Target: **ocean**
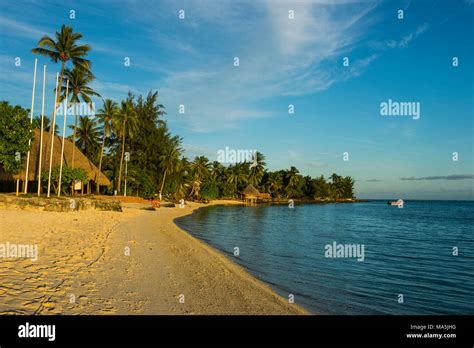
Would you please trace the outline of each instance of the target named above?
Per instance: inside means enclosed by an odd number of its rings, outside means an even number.
[[[177,219],[176,223],[194,236],[214,247],[286,298],[292,299],[313,313],[333,315],[371,315],[474,314],[474,201],[405,201],[404,207],[388,206],[385,201],[369,201],[360,203],[314,204],[297,205],[292,209],[285,205],[233,206],[214,206],[202,208],[190,215]]]

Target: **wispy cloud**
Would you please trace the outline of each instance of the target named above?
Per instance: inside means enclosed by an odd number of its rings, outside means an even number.
[[[455,175],[439,176],[418,177],[403,177],[399,180],[408,181],[431,180],[459,180],[474,179],[474,174],[453,174]]]
[[[171,109],[176,109],[181,104],[186,105],[186,116],[180,118],[191,130],[201,132],[240,127],[247,120],[272,116],[274,110],[266,110],[254,105],[269,98],[307,95],[323,91],[335,83],[359,76],[377,58],[377,54],[352,59],[350,68],[342,68],[342,56],[352,51],[369,24],[365,17],[378,5],[376,1],[361,2],[349,1],[304,1],[300,2],[266,1],[260,3],[242,2],[231,5],[205,1],[193,4],[193,20],[214,24],[216,31],[229,32],[240,31],[230,46],[228,42],[217,43],[222,45],[220,54],[207,57],[204,62],[186,70],[170,71],[160,81],[162,96]],[[192,52],[198,52],[199,48],[183,41],[184,47]],[[233,67],[233,57],[240,57],[240,67]],[[288,9],[295,10],[295,19],[288,18]],[[196,36],[197,42],[204,39]],[[213,7],[210,12],[204,9]],[[252,20],[248,20],[250,12]]]
[[[13,19],[4,16],[0,16],[0,25],[2,33],[17,37],[23,37],[39,39],[41,37],[46,33],[45,29],[23,22],[17,21]]]
[[[404,36],[398,41],[394,40],[390,40],[386,41],[386,43],[387,47],[392,48],[404,48],[410,44],[411,42],[422,34],[427,30],[429,26],[428,23],[424,23],[416,28],[414,31]]]

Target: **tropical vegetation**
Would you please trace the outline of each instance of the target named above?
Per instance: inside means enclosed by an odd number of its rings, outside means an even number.
[[[261,192],[267,193],[275,200],[299,199],[306,200],[337,200],[354,198],[354,180],[349,176],[344,177],[334,174],[327,178],[321,175],[317,177],[303,176],[296,167],[274,171],[268,170],[265,156],[258,151],[250,161],[226,165],[203,156],[198,156],[193,159],[185,158],[181,138],[170,133],[165,118],[165,107],[159,101],[158,91],[151,91],[145,96],[129,93],[124,100],[103,99],[95,117],[84,115],[73,115],[75,120],[70,139],[85,156],[98,167],[98,171],[104,173],[111,181],[110,187],[102,188],[103,194],[121,194],[124,189],[124,182],[126,178],[128,195],[148,197],[155,195],[171,200],[194,199],[237,198],[245,187],[251,185]],[[86,58],[91,46],[77,43],[83,35],[64,25],[54,38],[46,36],[42,37],[33,52],[49,57],[52,61],[62,63],[57,101],[64,101],[68,94],[67,103],[91,103],[92,99],[100,97],[99,92],[94,90],[91,85],[95,78],[91,70],[91,63]],[[82,173],[74,170],[74,157],[70,168],[66,167],[63,173],[63,187],[54,190],[63,190],[75,180],[85,180]],[[28,124],[24,120],[20,122],[26,129],[19,142],[24,145],[28,138]],[[10,169],[18,170],[11,161],[12,151],[9,150],[7,163]],[[47,130],[51,122],[45,117],[44,125]],[[68,62],[72,62],[72,68],[65,67]],[[6,122],[2,113],[0,122]],[[28,150],[18,144],[23,152]],[[34,126],[39,127],[39,122],[35,121]],[[10,109],[7,114],[15,113]],[[3,103],[2,109],[8,105]],[[100,192],[96,186],[96,193]]]

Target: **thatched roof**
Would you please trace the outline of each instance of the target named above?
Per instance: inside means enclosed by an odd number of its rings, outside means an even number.
[[[109,179],[102,173],[98,173],[98,168],[76,147],[75,151],[74,168],[82,168],[88,173],[88,179],[96,182],[96,176],[99,176],[98,184],[105,186],[111,185]],[[36,181],[38,177],[39,163],[40,129],[34,129],[34,138],[30,153],[30,160],[28,174],[28,180]],[[51,132],[43,131],[43,149],[41,171],[50,169],[49,168],[51,137]],[[17,176],[11,173],[5,172],[2,165],[0,165],[0,180],[5,181],[11,181],[16,180],[19,175],[20,180],[25,180],[26,162],[26,154],[23,159],[23,169]],[[55,135],[54,142],[52,165],[53,168],[60,166],[62,140],[61,136]],[[63,166],[71,166],[73,143],[69,140],[65,138]]]
[[[255,197],[259,195],[259,191],[252,185],[249,184],[242,192],[243,195],[248,196],[255,196]]]

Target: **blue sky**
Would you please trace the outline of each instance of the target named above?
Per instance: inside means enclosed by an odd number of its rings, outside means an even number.
[[[474,1],[328,1],[150,1],[10,1],[0,0],[0,99],[30,108],[34,56],[30,51],[44,33],[52,36],[65,23],[84,35],[83,41],[93,46],[90,55],[96,80],[93,86],[105,97],[120,100],[130,90],[136,94],[146,94],[150,89],[157,90],[168,113],[166,117],[172,133],[182,136],[187,156],[204,155],[215,161],[218,149],[255,149],[266,155],[268,167],[273,170],[295,165],[303,175],[329,175],[334,172],[355,177],[357,196],[362,198],[448,199],[474,199],[473,123],[474,105],[473,89]],[[418,120],[404,116],[380,116],[380,103],[388,100],[420,103],[421,115]],[[42,65],[47,64],[46,114],[52,113],[54,78],[59,66],[39,56],[38,81],[42,79]],[[35,108],[38,115],[41,88],[38,82]],[[452,57],[459,57],[459,66],[453,68]],[[180,104],[185,105],[185,114],[177,113]],[[130,57],[131,66],[124,66],[124,57]],[[404,19],[397,19],[399,9],[404,10]],[[295,114],[288,114],[289,104],[294,105]],[[185,19],[179,19],[179,10],[185,10]],[[15,57],[21,57],[21,66],[15,66]],[[234,57],[239,57],[241,66],[234,66]],[[349,57],[349,66],[343,66],[343,57]],[[343,161],[343,152],[349,152],[349,161]],[[458,152],[459,160],[453,161],[453,152]],[[75,11],[75,19],[69,19],[71,9]],[[294,19],[289,19],[289,10],[294,10]]]

